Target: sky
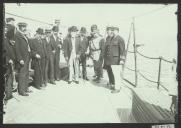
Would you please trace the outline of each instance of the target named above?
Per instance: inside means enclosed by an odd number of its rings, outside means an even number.
[[[97,24],[99,28],[100,32],[104,37],[105,33],[105,29],[107,25],[119,26],[120,30],[120,34],[124,39],[126,44],[128,40],[129,31],[131,24],[133,18],[130,17],[139,16],[135,18],[135,25],[136,43],[140,44],[144,44],[144,46],[139,48],[140,52],[148,56],[156,57],[161,56],[165,57],[165,58],[170,60],[177,57],[177,18],[175,14],[174,14],[177,10],[177,4],[168,5],[167,7],[163,8],[166,5],[160,4],[36,4],[21,4],[21,6],[17,6],[17,4],[13,3],[5,3],[5,12],[7,12],[21,16],[30,18],[42,21],[52,24],[56,18],[61,20],[61,30],[63,33],[63,35],[66,35],[68,26],[75,25],[79,28],[83,26],[87,28],[88,31],[90,31],[90,26],[93,24]],[[50,26],[40,23],[23,19],[15,17],[17,23],[22,21],[28,23],[28,30],[29,28],[33,34],[38,27],[50,28]],[[129,47],[130,50],[133,50],[133,37],[131,37],[131,43]],[[5,14],[5,17],[13,17],[7,14]],[[151,13],[150,11],[158,9],[157,11]]]

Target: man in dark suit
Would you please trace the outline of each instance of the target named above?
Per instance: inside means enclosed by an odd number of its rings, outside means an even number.
[[[81,46],[80,44],[81,48],[80,62],[79,60],[80,64],[82,64],[82,71],[83,79],[88,81],[90,79],[87,78],[86,63],[87,54],[85,53],[87,53],[87,49],[89,44],[88,45],[88,40],[86,36],[86,34],[87,32],[85,27],[82,27],[80,31],[80,37],[79,35],[81,42],[80,41]]]
[[[119,29],[118,27],[108,27],[107,29],[108,37],[106,39],[106,43],[105,45],[103,55],[104,53],[104,66],[107,70],[109,79],[109,83],[111,87],[111,93],[118,93],[120,91],[120,87],[122,80],[122,70],[124,62],[125,56],[125,44],[123,38],[118,35]]]
[[[79,79],[78,81],[79,75],[79,69],[78,71],[79,64],[79,60],[81,52],[80,42],[80,38],[78,37],[77,36],[77,32],[78,30],[76,26],[73,26],[69,28],[70,32],[70,35],[65,38],[64,41],[64,55],[69,67],[69,79],[68,84],[70,84],[73,80],[73,74],[74,76],[76,85],[77,84],[79,84]]]
[[[52,52],[50,56],[50,82],[51,84],[55,84],[55,80],[59,81],[60,79],[59,80],[60,75],[59,64],[60,53],[61,41],[58,37],[58,33],[59,29],[58,26],[54,26],[52,29],[53,33],[50,37],[50,42],[52,50]]]
[[[28,92],[29,76],[29,67],[30,55],[30,51],[31,53],[29,43],[27,37],[24,36],[26,35],[24,35],[26,31],[27,24],[25,23],[18,23],[19,31],[16,32],[15,37],[15,50],[17,65],[18,70],[19,68],[18,85],[18,91],[20,95],[25,96],[29,96]]]
[[[34,85],[37,89],[41,89],[45,87],[45,74],[46,58],[46,45],[43,41],[42,38],[43,34],[43,30],[42,28],[38,28],[36,32],[36,37],[32,40],[31,45],[32,56],[32,60],[34,65]]]
[[[43,40],[44,44],[45,42],[46,48],[46,59],[45,74],[45,85],[46,87],[49,80],[50,76],[49,78],[49,74],[50,60],[51,58],[50,57],[52,53],[51,46],[50,42],[51,30],[47,29],[45,29],[45,38]]]
[[[13,97],[12,95],[13,85],[13,81],[15,81],[14,76],[16,74],[12,74],[14,73],[15,59],[16,59],[15,57],[15,53],[14,44],[15,42],[12,37],[14,36],[15,26],[11,25],[12,24],[7,24],[5,27],[5,35],[3,43],[4,43],[4,47],[5,53],[4,52],[5,60],[6,72],[5,93],[6,95],[5,100],[7,100]],[[11,42],[14,41],[14,43]]]

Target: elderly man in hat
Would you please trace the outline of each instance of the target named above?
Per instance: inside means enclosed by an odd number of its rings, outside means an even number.
[[[18,64],[17,65],[18,71],[19,69],[18,82],[18,91],[20,95],[25,96],[29,96],[29,91],[28,87],[29,81],[29,68],[30,54],[31,50],[30,49],[29,42],[26,36],[25,35],[27,24],[22,22],[20,23],[18,23],[19,31],[18,30],[15,34],[15,48],[16,60]]]
[[[60,80],[59,76],[60,78],[59,62],[60,55],[61,41],[58,37],[58,34],[59,30],[58,26],[53,26],[52,30],[53,32],[51,36],[50,36],[51,52],[52,50],[50,57],[50,83],[52,84],[56,84],[55,81],[55,80],[59,81]]]
[[[81,46],[80,44],[81,48],[81,52],[80,59],[79,63],[82,64],[82,71],[83,79],[88,81],[90,79],[87,78],[86,63],[87,53],[86,55],[88,47],[89,43],[88,45],[88,40],[86,36],[86,34],[87,32],[85,27],[81,27],[80,32],[80,37],[79,35],[80,39],[81,43],[80,41]]]
[[[42,28],[38,28],[36,32],[36,37],[32,40],[31,45],[32,56],[32,60],[34,65],[33,68],[34,66],[34,86],[38,89],[43,89],[41,88],[45,87],[45,75],[46,53],[46,45],[43,41],[42,39],[44,32],[43,34],[43,30]]]
[[[98,83],[100,82],[103,71],[102,65],[103,63],[103,58],[102,54],[104,46],[105,41],[103,37],[102,38],[98,32],[98,30],[97,25],[92,25],[91,27],[91,31],[92,37],[90,39],[89,43],[89,47],[90,55],[93,60],[94,66],[95,77],[97,77],[93,80],[96,81]]]
[[[68,84],[72,84],[71,83],[73,80],[73,76],[74,74],[74,79],[76,84],[79,84],[79,79],[78,81],[79,75],[79,69],[78,71],[79,64],[79,60],[81,52],[80,42],[80,38],[78,37],[77,36],[77,32],[78,30],[76,26],[72,26],[71,28],[70,26],[69,32],[70,30],[70,35],[65,38],[64,41],[64,46],[65,52],[64,50],[64,55],[69,67],[69,77]]]
[[[107,30],[108,35],[106,39],[106,42],[104,52],[104,66],[107,70],[109,78],[109,84],[112,91],[110,92],[113,93],[118,93],[120,90],[122,79],[122,72],[125,56],[125,44],[123,39],[120,35],[119,37],[119,28],[117,27],[108,27]]]

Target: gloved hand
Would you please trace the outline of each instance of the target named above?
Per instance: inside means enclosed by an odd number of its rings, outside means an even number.
[[[42,57],[38,54],[35,55],[37,59],[40,59]]]
[[[24,65],[24,60],[20,60],[20,64],[23,65]]]

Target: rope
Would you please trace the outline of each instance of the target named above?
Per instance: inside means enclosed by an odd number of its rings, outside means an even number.
[[[34,19],[21,16],[7,12],[5,12],[6,14],[14,16],[25,19],[30,20],[32,21],[41,23],[46,24],[52,26],[54,25],[49,23],[48,23]]]
[[[141,76],[146,80],[153,83],[158,83],[158,82],[151,80],[145,77],[142,73],[138,72],[140,75]]]
[[[137,51],[137,52],[139,55],[148,59],[160,59],[157,57],[149,57],[144,55]]]

